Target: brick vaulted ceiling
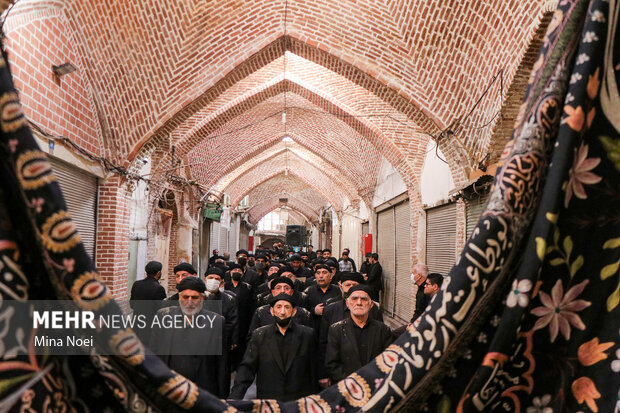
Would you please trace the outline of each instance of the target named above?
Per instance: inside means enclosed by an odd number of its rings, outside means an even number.
[[[279,205],[272,200],[285,191],[298,201],[297,208],[303,215],[317,213],[327,202],[337,209],[358,197],[369,203],[383,157],[395,167],[413,194],[417,189],[417,182],[429,136],[436,135],[470,110],[490,80],[502,68],[506,85],[511,84],[546,12],[553,8],[558,0],[412,0],[394,1],[346,0],[214,1],[192,0],[20,0],[11,12],[7,43],[19,60],[31,33],[40,30],[36,22],[53,18],[51,33],[41,32],[56,42],[62,36],[71,50],[65,54],[78,66],[78,84],[72,88],[82,97],[75,105],[82,111],[74,117],[79,129],[54,120],[42,123],[53,132],[65,134],[91,151],[130,165],[158,145],[171,148],[190,165],[191,174],[206,190],[229,193],[233,205],[248,194],[256,217]],[[507,95],[485,98],[467,123],[482,122],[502,107]],[[38,112],[46,97],[24,92],[25,109]],[[485,142],[483,148],[477,151],[501,151],[501,142]],[[494,134],[491,128],[477,140],[490,140]],[[16,73],[17,82],[28,83],[26,74]],[[282,137],[290,136],[294,142],[283,144]],[[286,125],[282,123],[281,113],[287,111]]]

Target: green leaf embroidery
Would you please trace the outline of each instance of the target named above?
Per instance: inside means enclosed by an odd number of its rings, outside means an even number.
[[[607,308],[608,312],[610,312],[619,304],[620,300],[620,284],[619,282],[618,286],[614,292],[608,297],[607,302]]]
[[[573,243],[571,238],[569,237],[571,236],[567,236],[564,240],[563,246],[566,253],[567,258],[569,258],[571,254],[573,247]]]
[[[620,266],[620,260],[616,262],[608,265],[602,268],[600,275],[602,280],[604,280],[615,274],[618,270]]]
[[[556,258],[552,260],[551,259],[550,264],[553,266],[557,266],[562,264],[566,262],[565,261],[563,258]]]
[[[570,276],[573,277],[579,270],[582,266],[584,262],[584,259],[582,255],[579,255],[575,261],[571,264],[570,269]]]
[[[536,248],[538,257],[541,261],[543,260],[545,256],[546,242],[542,237],[537,237],[535,238],[536,244]]]
[[[620,140],[615,140],[609,137],[601,136],[599,138],[603,145],[607,153],[607,156],[609,159],[615,166],[618,171],[620,171]]]
[[[554,224],[556,224],[558,219],[558,214],[555,214],[548,212],[545,215],[545,216],[547,219],[549,221]]]
[[[620,246],[620,238],[613,238],[606,241],[603,246],[603,249],[612,249],[616,248]]]

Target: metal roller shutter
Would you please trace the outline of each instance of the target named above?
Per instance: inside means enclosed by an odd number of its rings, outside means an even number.
[[[394,207],[396,226],[396,246],[395,251],[396,261],[396,267],[395,272],[396,276],[395,315],[404,321],[408,321],[413,313],[411,292],[412,287],[410,279],[411,267],[411,249],[410,206],[408,201]]]
[[[229,240],[229,233],[228,228],[221,225],[220,226],[219,246],[219,250],[220,254],[222,254],[227,251],[231,253],[231,257],[234,257],[235,251],[229,251],[228,238]]]
[[[249,250],[249,230],[242,224],[241,228],[240,229],[240,235],[239,248]]]
[[[229,233],[229,239],[228,250],[231,254],[231,256],[235,254],[237,250],[237,244],[236,246],[237,238],[237,234],[238,228],[236,219],[232,219],[231,222]]]
[[[393,314],[394,310],[395,252],[395,236],[394,209],[391,208],[378,214],[377,228],[378,236],[377,248],[376,250],[379,256],[379,262],[381,263],[383,271],[383,297],[382,306],[384,311],[388,311]]]
[[[426,245],[426,262],[428,267],[431,272],[437,272],[443,275],[447,275],[455,262],[456,222],[456,203],[451,203],[446,205],[433,208],[427,210]]]
[[[484,212],[489,201],[490,194],[488,193],[474,200],[466,202],[466,238],[469,239],[482,213]]]
[[[64,197],[67,207],[78,230],[85,248],[88,253],[93,257],[95,253],[96,223],[97,199],[97,178],[93,175],[85,171],[53,158],[49,158],[50,162],[58,181]]]
[[[218,222],[213,221],[212,223],[211,221],[210,240],[210,246],[209,257],[212,252],[213,249],[218,249],[218,250],[220,254],[224,252],[225,251],[220,250],[219,237],[220,239],[220,223]]]

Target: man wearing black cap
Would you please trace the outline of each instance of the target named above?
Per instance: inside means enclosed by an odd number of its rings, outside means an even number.
[[[279,276],[271,281],[271,293],[267,298],[269,303],[273,297],[282,294],[286,294],[294,296],[296,300],[296,303],[300,303],[302,299],[300,297],[301,293],[294,290],[294,286],[292,280],[285,276]],[[258,308],[254,313],[249,329],[249,336],[259,327],[273,323],[275,320],[270,311],[270,306],[267,304]],[[300,306],[297,306],[297,311],[294,317],[295,322],[300,325],[305,325],[309,327],[313,327],[312,316],[308,310]]]
[[[241,267],[244,275],[243,279],[246,283],[250,285],[253,296],[256,289],[257,289],[261,282],[256,271],[248,266],[248,254],[247,250],[242,249],[236,252],[236,256],[237,262]]]
[[[267,281],[267,272],[268,274],[267,268],[269,261],[265,254],[257,254],[255,258],[254,270],[256,271],[258,279],[258,285],[255,290],[255,294],[261,293],[257,290]]]
[[[146,278],[134,282],[131,290],[130,301],[130,305],[136,316],[143,315],[148,326],[150,324],[155,313],[160,307],[157,302],[166,298],[165,288],[158,283],[161,276],[162,264],[157,261],[151,261],[145,265]],[[143,341],[149,339],[149,333],[144,329],[137,329],[137,334]]]
[[[221,306],[222,314],[225,319],[225,329],[229,343],[232,348],[237,347],[238,343],[238,320],[237,305],[234,298],[224,292],[224,279],[222,270],[217,267],[209,267],[205,273],[206,295],[206,300],[212,300],[221,301]]]
[[[330,298],[340,296],[341,293],[338,287],[332,284],[331,283],[332,272],[328,266],[321,264],[316,266],[315,273],[315,277],[316,283],[306,288],[305,293],[307,297],[306,308],[313,314],[314,326],[316,337],[318,339],[321,318],[322,316],[326,301]]]
[[[339,265],[337,261],[334,257],[332,257],[325,260],[324,264],[328,266],[329,267],[332,274],[331,283],[336,285],[338,284],[340,275],[339,270]]]
[[[307,279],[311,277],[313,274],[311,270],[305,266],[303,260],[299,254],[293,254],[290,259],[290,265],[292,268],[292,272],[295,276],[296,280],[300,281],[301,285],[305,285]]]
[[[313,246],[314,245],[310,244],[307,246],[307,250],[308,260],[311,261],[312,261],[317,258],[317,254],[314,250],[313,252]]]
[[[197,272],[192,265],[186,262],[183,262],[174,267],[173,272],[175,276],[177,286],[177,290],[181,281],[187,277],[192,276],[197,276]],[[179,297],[179,293],[177,292],[166,299],[167,303],[164,305],[178,305]]]
[[[329,330],[325,365],[330,378],[333,383],[341,380],[367,363],[385,350],[392,340],[392,334],[390,328],[384,324],[369,317],[370,309],[373,305],[370,288],[361,284],[350,287],[346,305],[350,308],[350,317],[331,326]]]
[[[182,280],[177,287],[179,291],[179,306],[163,308],[158,311],[156,317],[158,321],[151,333],[150,348],[172,369],[193,381],[200,387],[221,398],[227,398],[229,391],[229,372],[227,365],[226,349],[228,345],[223,329],[225,321],[223,317],[204,308],[205,290],[205,283],[197,277],[189,276]],[[166,324],[166,320],[180,320],[182,327],[177,324],[173,327]]]
[[[321,367],[324,367],[324,363],[327,345],[329,327],[338,322],[350,317],[350,311],[346,304],[346,299],[348,298],[350,289],[356,285],[364,284],[363,276],[359,273],[355,272],[346,272],[342,273],[338,284],[342,293],[340,297],[334,297],[327,300],[323,315],[321,321],[319,336],[318,353],[321,360]],[[378,305],[375,301],[370,309],[369,317],[383,323],[383,317]],[[328,377],[325,369],[319,368],[320,383],[326,387],[330,384],[326,379]]]
[[[244,274],[242,266],[233,262],[230,267],[230,281],[225,282],[224,286],[226,290],[232,291],[236,295],[236,299],[238,318],[238,346],[233,352],[231,356],[233,371],[243,356],[245,350],[246,338],[254,309],[254,301],[250,285],[243,281]]]
[[[135,300],[163,300],[166,296],[164,287],[159,284],[159,280],[161,277],[162,264],[157,261],[151,261],[145,265],[145,270],[146,276],[144,279],[134,282],[131,292],[130,303]]]
[[[280,269],[280,264],[275,262],[271,262],[273,263],[268,264],[266,268],[266,281],[257,288],[255,292],[257,299],[256,301],[258,306],[264,305],[269,303],[266,302],[262,302],[262,298],[271,293],[270,287],[270,283],[277,275]]]
[[[272,298],[270,311],[275,320],[274,323],[261,327],[254,331],[245,354],[237,372],[236,381],[231,392],[231,398],[241,400],[256,376],[257,397],[261,399],[277,399],[283,401],[294,400],[314,393],[317,388],[315,374],[315,343],[312,329],[295,323],[296,303],[292,295],[281,294]]]
[[[367,276],[367,284],[370,288],[372,294],[371,296],[374,301],[379,301],[379,295],[383,288],[382,270],[382,266],[379,262],[379,257],[377,253],[373,253],[369,259],[370,265],[369,272]]]

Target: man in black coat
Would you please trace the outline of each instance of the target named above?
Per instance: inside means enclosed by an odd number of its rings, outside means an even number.
[[[179,306],[166,307],[158,311],[153,321],[160,320],[151,332],[150,348],[172,369],[193,381],[200,387],[221,398],[228,397],[230,380],[227,365],[226,349],[228,345],[225,334],[223,334],[224,320],[222,316],[203,308],[205,296],[205,283],[197,277],[187,277],[179,283]],[[183,328],[174,328],[165,325],[166,320],[182,320]]]
[[[426,265],[420,263],[414,266],[412,273],[414,283],[417,285],[416,299],[415,306],[415,310],[413,315],[410,321],[412,323],[423,313],[425,309],[428,304],[429,299],[424,293],[424,285],[427,279],[429,271]]]
[[[370,289],[364,285],[357,285],[350,288],[347,304],[350,309],[350,317],[333,325],[329,328],[326,358],[326,367],[330,378],[333,383],[341,380],[366,364],[386,349],[392,341],[392,334],[389,327],[378,321],[369,318],[369,313],[373,303],[370,296]]]
[[[360,268],[359,271],[364,277],[367,277],[369,273],[370,268],[370,264],[371,265],[369,261],[372,255],[372,253],[368,251],[365,255],[365,259]]]
[[[242,399],[256,376],[257,397],[261,399],[277,399],[283,401],[288,401],[307,396],[315,392],[317,388],[315,374],[315,343],[312,330],[308,327],[296,324],[293,320],[296,310],[296,303],[292,296],[285,294],[280,294],[272,299],[270,311],[276,320],[273,324],[261,327],[254,331],[243,359],[237,371],[236,382],[232,389],[230,397],[236,399]]]
[[[370,289],[371,293],[371,298],[375,301],[379,301],[379,296],[380,292],[383,288],[382,273],[382,267],[378,260],[380,259],[377,253],[373,253],[369,261],[371,265],[369,271],[367,278],[367,284]]]
[[[197,272],[192,265],[186,262],[183,262],[174,267],[173,272],[175,276],[177,286],[177,290],[181,281],[187,277],[192,276],[197,276]],[[166,306],[175,306],[179,304],[179,292],[177,292],[168,297],[163,305]]]
[[[296,303],[300,303],[300,294],[304,294],[295,291],[292,280],[284,276],[280,276],[271,281],[271,285],[272,289],[269,298],[269,303],[272,298],[280,294],[294,295]],[[260,327],[274,323],[275,319],[270,310],[271,306],[268,304],[258,307],[254,314],[249,328],[248,339],[249,340],[253,331]],[[296,306],[296,315],[293,318],[296,324],[303,325],[313,328],[313,323],[312,316],[308,310],[300,306]]]
[[[313,245],[308,245],[307,250],[308,257],[309,261],[312,261],[316,259],[317,258],[317,254],[314,250],[313,252]]]
[[[238,346],[231,355],[232,367],[233,371],[236,367],[241,360],[245,351],[247,333],[255,307],[254,303],[254,299],[250,285],[243,281],[243,269],[241,265],[237,264],[231,264],[230,269],[231,280],[224,283],[225,290],[231,291],[236,294],[236,299],[238,318]]]
[[[224,284],[223,273],[221,269],[217,267],[209,267],[205,273],[206,297],[206,301],[221,301],[221,314],[225,319],[225,332],[227,335],[227,340],[232,349],[238,346],[239,339],[238,332],[238,317],[237,306],[234,296],[224,293]]]
[[[430,273],[423,283],[418,289],[423,291],[423,295],[420,301],[420,305],[418,308],[418,304],[416,301],[416,311],[410,323],[414,323],[424,312],[426,308],[430,302],[433,296],[438,292],[441,287],[444,278],[441,274],[437,273]]]
[[[312,313],[316,340],[318,340],[321,320],[326,303],[327,300],[333,297],[337,297],[341,295],[341,292],[338,286],[331,284],[332,273],[330,269],[327,265],[321,264],[316,266],[315,273],[315,278],[316,282],[310,286],[304,291],[307,297],[306,308]]]
[[[312,270],[306,267],[300,255],[295,253],[290,259],[290,266],[294,275],[296,280],[303,286],[302,291],[305,287],[307,279],[312,277],[313,274]]]
[[[131,290],[130,301],[130,307],[134,310],[134,314],[138,317],[143,318],[147,325],[150,326],[152,319],[156,312],[162,306],[159,302],[166,298],[165,288],[158,283],[161,276],[162,264],[157,261],[151,261],[145,265],[146,278],[134,282]],[[141,329],[139,328],[135,331],[142,341],[148,341],[150,334],[149,329]]]
[[[359,273],[353,272],[345,272],[341,274],[339,285],[342,292],[341,296],[328,299],[323,314],[319,333],[318,356],[320,361],[319,374],[320,384],[325,387],[329,386],[328,376],[325,367],[325,358],[327,346],[329,327],[334,324],[350,317],[350,311],[346,303],[346,298],[348,298],[350,289],[356,285],[364,284],[363,276]],[[370,318],[383,323],[383,317],[377,302],[373,302],[369,314]]]

